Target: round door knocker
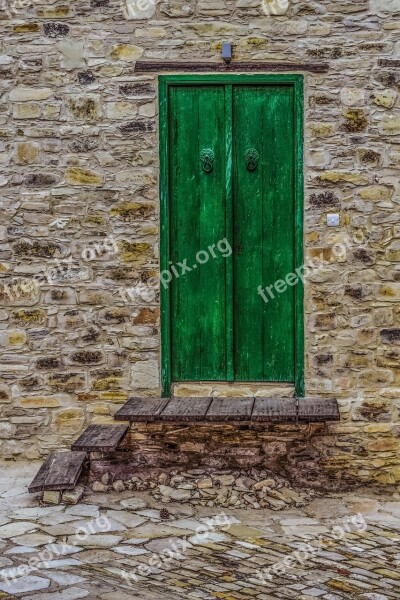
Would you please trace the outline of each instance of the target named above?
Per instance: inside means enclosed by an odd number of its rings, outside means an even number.
[[[200,159],[202,163],[202,167],[205,173],[211,173],[213,170],[213,163],[215,156],[213,150],[209,149],[203,149],[200,155]]]
[[[258,163],[259,159],[259,155],[258,151],[254,148],[249,148],[246,152],[245,156],[246,166],[249,171],[253,171],[256,170]]]

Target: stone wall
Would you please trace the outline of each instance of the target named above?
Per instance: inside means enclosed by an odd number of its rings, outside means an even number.
[[[321,0],[317,2],[274,0],[210,0],[132,1],[128,14],[124,1],[98,0],[3,2],[1,17],[0,80],[0,160],[1,164],[0,287],[0,436],[2,457],[39,457],[54,448],[66,447],[88,423],[109,423],[115,410],[132,394],[159,395],[159,301],[157,284],[158,264],[158,170],[157,77],[134,74],[136,59],[219,60],[221,41],[233,41],[235,59],[298,62],[322,60],[330,64],[327,74],[305,74],[305,244],[307,260],[323,255],[323,266],[309,276],[306,288],[306,395],[337,396],[341,405],[342,423],[329,428],[331,468],[339,470],[346,464],[358,477],[386,482],[400,481],[400,348],[400,221],[399,198],[400,148],[400,80],[400,0]],[[332,229],[326,226],[326,212],[341,212],[341,227]]]
[[[291,423],[277,424],[237,423],[233,424],[187,423],[172,424],[149,423],[132,425],[131,430],[123,442],[120,449],[113,453],[90,453],[90,481],[99,478],[105,473],[112,473],[115,479],[127,479],[139,473],[156,469],[185,471],[200,468],[211,472],[217,469],[251,471],[258,472],[266,468],[269,473],[285,478],[297,486],[303,486],[326,489],[342,488],[357,483],[358,479],[354,471],[353,464],[336,456],[334,447],[335,441],[327,427],[322,422],[308,425]],[[357,449],[353,448],[354,458],[357,459]]]

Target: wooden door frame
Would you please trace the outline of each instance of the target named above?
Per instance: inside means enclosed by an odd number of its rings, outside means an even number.
[[[295,246],[294,250],[295,270],[303,265],[303,240],[304,180],[303,172],[304,114],[304,76],[299,74],[214,75],[171,75],[159,76],[159,139],[160,173],[160,272],[169,269],[170,253],[169,188],[169,87],[179,85],[252,85],[288,85],[293,87],[295,110],[294,144],[295,154],[294,176],[295,220],[294,226]],[[171,357],[170,290],[160,286],[161,318],[161,380],[163,397],[170,397],[171,389]],[[295,395],[302,398],[305,392],[304,387],[304,289],[303,282],[300,278],[294,289],[295,301]],[[232,195],[231,172],[227,178],[227,195]],[[227,140],[227,155],[232,154],[232,140]],[[227,119],[232,119],[232,112],[230,108],[227,115]],[[228,332],[228,336],[232,336],[232,332]]]

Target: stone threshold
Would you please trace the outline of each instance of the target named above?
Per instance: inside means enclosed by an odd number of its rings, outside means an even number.
[[[295,397],[295,389],[294,384],[285,382],[284,383],[270,382],[229,382],[225,381],[219,382],[180,382],[172,383],[172,397],[268,397],[291,398]]]

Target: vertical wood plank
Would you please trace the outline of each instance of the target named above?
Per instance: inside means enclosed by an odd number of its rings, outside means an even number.
[[[196,324],[197,333],[200,339],[200,369],[199,378],[205,380],[227,380],[226,367],[226,271],[227,261],[218,248],[224,246],[218,245],[226,236],[226,158],[225,135],[225,91],[222,86],[199,88],[199,155],[203,149],[211,149],[215,156],[212,173],[206,173],[199,164],[200,198],[200,212],[197,216],[200,222],[199,248],[196,250],[200,251],[196,264],[199,275],[199,311],[193,313],[192,318]]]
[[[301,76],[297,77],[293,85],[295,94],[295,170],[295,268],[301,267],[304,262],[303,237],[304,205],[304,183],[303,164],[304,142],[304,78]],[[295,390],[296,396],[300,398],[305,395],[305,385],[304,381],[305,363],[304,304],[304,288],[303,281],[300,280],[295,289]]]
[[[294,317],[294,288],[286,284],[285,279],[288,274],[294,272],[295,265],[294,254],[294,118],[293,88],[289,86],[270,86],[264,96],[263,117],[265,132],[262,158],[265,168],[264,224],[263,249],[264,281],[267,287],[272,285],[271,294],[266,293],[268,302],[263,302],[264,379],[271,381],[294,381],[294,342],[295,338]]]
[[[199,227],[200,198],[199,191],[199,142],[198,138],[199,128],[199,89],[195,87],[171,87],[170,127],[171,135],[170,158],[170,234],[171,280],[169,284],[171,299],[172,379],[177,381],[187,379],[198,380],[200,373],[199,365],[200,343],[193,314],[198,307],[197,292],[199,285],[199,272],[194,271],[183,274],[177,278],[171,268],[184,260],[192,261],[199,247],[200,232]]]
[[[235,236],[234,279],[235,375],[237,380],[294,381],[294,289],[285,284],[286,275],[294,271],[294,110],[292,86],[234,86],[234,228]],[[246,166],[245,155],[249,148],[254,148],[260,156],[257,168],[250,172]],[[264,293],[264,300],[258,292],[258,286],[266,287],[273,286],[280,279],[285,289],[281,294],[273,287],[270,294]]]
[[[223,86],[182,87],[171,88],[170,128],[171,132],[170,193],[171,271],[175,266],[179,275],[174,274],[171,283],[172,378],[177,381],[226,380],[226,259],[218,249],[218,242],[226,237],[225,192],[226,161],[224,91]],[[201,152],[208,149],[214,153],[213,169],[206,173],[202,167]],[[178,264],[185,262],[189,269],[184,272]]]
[[[253,147],[261,157],[263,141],[263,126],[262,113],[265,96],[264,88],[259,86],[234,86],[233,99],[234,138],[233,142],[234,196],[234,309],[235,381],[263,380],[263,330],[262,326],[263,310],[262,300],[256,291],[263,279],[262,251],[263,229],[263,161],[260,160],[255,171],[249,171],[246,166],[246,152]]]
[[[168,78],[161,77],[159,83],[159,122],[160,138],[159,142],[160,152],[160,183],[159,187],[160,199],[160,272],[166,270],[169,264],[170,254],[169,213],[169,120]],[[170,318],[170,296],[169,289],[165,289],[164,286],[160,286],[161,321],[160,325],[161,331],[161,375],[162,397],[170,397],[171,379],[171,341]]]
[[[229,242],[232,252],[230,256],[226,258],[226,363],[227,381],[234,382],[234,339],[233,316],[233,158],[232,154],[233,150],[233,85],[225,85],[225,106],[226,166],[226,236]]]

